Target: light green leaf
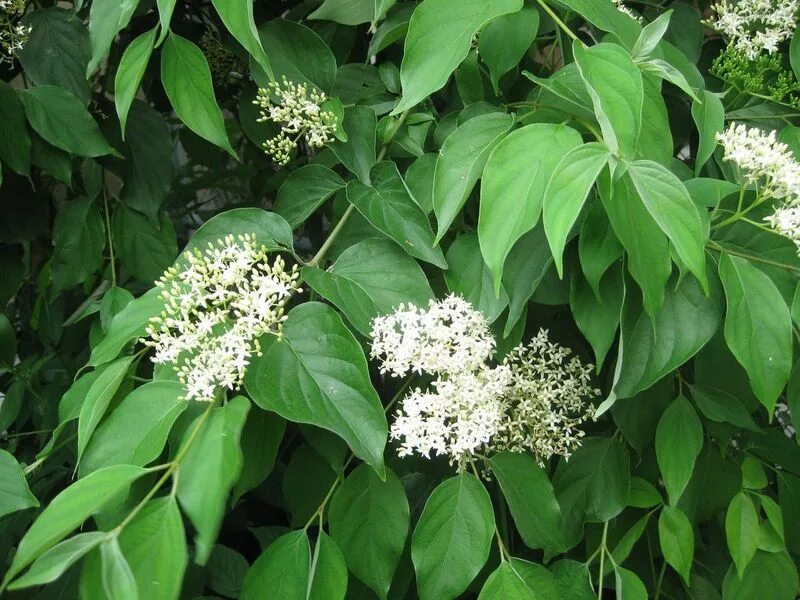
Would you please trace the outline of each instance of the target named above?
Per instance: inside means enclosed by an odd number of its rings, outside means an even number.
[[[514,244],[527,232],[534,228],[538,222],[547,184],[560,161],[572,150],[581,145],[582,139],[576,130],[563,125],[533,124],[515,131],[500,141],[490,154],[484,170],[481,187],[480,213],[478,231],[482,254],[494,277],[495,292],[499,291],[505,260]]]
[[[126,49],[120,61],[115,77],[114,94],[116,110],[120,121],[120,126],[123,138],[125,137],[128,112],[137,92],[152,52],[155,41],[156,29],[154,28],[135,38]]]
[[[617,600],[647,600],[648,597],[647,588],[638,576],[634,572],[615,565],[615,572],[616,594]]]
[[[757,511],[751,499],[745,492],[741,491],[734,496],[729,505],[725,516],[725,529],[728,548],[736,566],[740,579],[744,576],[745,571],[758,550],[759,540],[759,520]]]
[[[691,524],[686,516],[680,509],[666,505],[661,512],[658,523],[659,541],[665,559],[670,566],[677,571],[688,585],[694,554],[694,534]]]
[[[516,571],[510,562],[506,561],[502,561],[499,567],[489,575],[478,597],[478,600],[536,600],[537,597],[521,576]]]
[[[586,49],[581,42],[577,42],[572,46],[576,62],[593,102],[595,115],[601,127],[604,142],[613,153],[624,159],[633,159],[635,154],[642,125],[642,110],[644,98],[644,87],[641,73],[632,60],[629,54],[620,46],[609,43],[601,43]]]
[[[394,242],[384,239],[367,239],[352,245],[344,251],[327,271],[311,267],[302,268],[302,277],[314,290],[337,306],[359,332],[366,336],[370,333],[372,320],[379,315],[388,314],[403,303],[424,307],[434,296],[425,274],[416,261],[403,252]]]
[[[102,372],[90,387],[81,407],[78,423],[78,461],[80,461],[93,433],[100,422],[117,391],[125,378],[134,359],[133,355],[117,359]]]
[[[59,578],[67,569],[108,538],[109,534],[105,532],[88,532],[78,534],[54,546],[40,556],[26,573],[9,585],[8,590],[16,590],[49,583]]]
[[[7,584],[19,572],[76,528],[90,516],[98,512],[121,491],[127,490],[132,482],[148,472],[148,470],[130,465],[116,465],[95,472],[69,486],[55,497],[29,528],[19,544],[12,563],[3,580],[3,585]]]
[[[671,83],[682,90],[685,93],[694,101],[700,100],[698,93],[689,83],[682,72],[665,60],[650,58],[649,59],[637,61],[637,65],[644,73],[654,75]]]
[[[491,274],[483,259],[480,249],[478,237],[472,232],[460,236],[450,245],[446,257],[450,268],[445,273],[445,280],[450,291],[467,299],[473,306],[484,314],[488,323],[496,321],[508,304],[508,296],[502,286],[499,295],[495,293]]]
[[[493,456],[490,460],[491,469],[497,478],[516,525],[525,544],[532,549],[545,549],[556,554],[564,549],[561,510],[555,495],[554,489],[542,468],[529,455],[509,452],[504,452]]]
[[[498,16],[519,11],[523,5],[522,0],[498,0],[488,3],[483,0],[424,0],[413,13],[406,38],[401,69],[403,96],[393,113],[400,113],[411,108],[445,85],[450,75],[468,55],[473,36],[487,23]]]
[[[119,537],[119,544],[135,579],[140,598],[157,598],[167,600],[175,600],[179,597],[188,560],[184,528],[177,503],[174,496],[168,495],[148,502],[126,526]]]
[[[145,466],[161,454],[171,428],[175,421],[187,407],[189,403],[180,397],[186,392],[184,386],[178,382],[168,381],[151,381],[137,388],[125,397],[114,410],[109,417],[102,422],[94,433],[81,460],[80,471],[82,477],[103,467],[118,464],[132,464],[138,466]],[[108,368],[115,368],[113,362]]]
[[[270,79],[274,78],[269,60],[262,45],[255,23],[253,13],[253,0],[212,0],[214,7],[227,29],[233,36],[255,59]]]
[[[447,137],[437,159],[434,175],[433,206],[438,225],[436,244],[440,241],[463,206],[484,169],[486,163],[492,151],[503,138],[507,135],[513,124],[513,117],[504,113],[494,112],[472,118],[461,125]]]
[[[140,1],[138,0],[93,0],[90,11],[89,30],[92,54],[86,69],[86,75],[87,79],[95,72],[102,61],[107,55],[116,35],[127,26]]]
[[[244,396],[237,396],[223,406],[214,408],[200,416],[187,429],[181,447],[188,447],[180,467],[177,490],[177,497],[184,512],[188,516],[195,528],[195,562],[201,565],[205,564],[218,535],[225,511],[227,499],[241,472],[243,459],[239,441],[250,404]],[[191,440],[191,446],[185,446]]]
[[[501,77],[516,67],[535,40],[538,32],[540,19],[539,14],[535,7],[527,5],[519,11],[494,18],[483,29],[480,34],[478,49],[479,56],[488,67],[494,91],[499,92],[499,82]]]
[[[8,452],[0,449],[0,517],[28,508],[39,506],[39,502],[30,491],[23,471],[16,459]]]
[[[651,484],[640,477],[633,476],[631,480],[630,497],[629,495],[628,505],[637,508],[649,508],[662,503],[662,497],[658,490]]]
[[[411,197],[407,188],[394,163],[389,161],[382,161],[373,167],[370,174],[371,187],[358,181],[351,181],[347,187],[347,198],[372,225],[390,237],[410,255],[445,269],[447,264],[440,248],[434,246],[434,236],[427,216]]]
[[[443,482],[434,489],[427,501],[412,536],[411,554],[417,576],[417,589],[421,600],[451,600],[464,592],[483,566],[488,556],[494,529],[494,516],[490,497],[482,483],[472,475],[463,473]]]
[[[655,20],[647,24],[643,29],[631,51],[631,56],[635,59],[649,56],[654,50],[664,36],[669,26],[673,10],[667,10],[656,18]]]
[[[394,0],[324,0],[322,4],[313,12],[309,15],[308,19],[328,20],[344,25],[353,26],[377,21],[382,19],[389,7],[394,4]]]
[[[201,137],[225,150],[235,159],[237,156],[230,144],[225,127],[223,116],[215,98],[209,66],[201,50],[189,40],[172,33],[165,40],[161,56],[161,78],[165,91],[176,114],[189,128]]]
[[[361,465],[350,473],[332,500],[329,517],[331,535],[341,549],[351,572],[382,598],[386,598],[405,545],[409,527],[409,507],[405,491],[400,481],[392,471],[387,469],[384,482],[367,465]]]
[[[674,506],[679,500],[691,477],[694,466],[703,444],[703,428],[695,410],[690,402],[684,396],[680,396],[673,401],[660,418],[656,432],[655,446],[658,464],[669,496],[670,504]]]
[[[100,544],[101,564],[101,577],[103,589],[107,598],[111,600],[137,600],[139,596],[135,579],[126,559],[122,553],[117,536],[112,536]]]
[[[252,565],[246,574],[242,587],[241,600],[262,600],[267,589],[272,597],[289,600],[300,600],[307,597],[309,572],[311,560],[309,541],[304,530],[287,533],[271,543]]]
[[[728,305],[725,323],[725,339],[731,351],[747,373],[755,395],[771,415],[778,397],[790,378],[792,364],[792,324],[789,310],[778,289],[769,277],[744,258],[722,254],[719,271]]]
[[[545,230],[559,275],[563,278],[563,251],[568,237],[598,176],[607,163],[610,157],[609,149],[602,143],[592,142],[577,147],[565,154],[553,171],[544,193],[543,208],[543,218]]]
[[[58,148],[77,155],[90,157],[103,156],[114,152],[107,142],[95,121],[77,98],[62,88],[48,85],[44,85],[19,92],[25,107],[25,111],[31,126],[43,139]]]
[[[339,190],[345,187],[345,183],[338,174],[324,165],[316,164],[310,164],[302,167],[291,173],[280,187],[273,209],[275,213],[283,217],[293,229],[297,228],[329,198]]]
[[[159,16],[160,32],[155,46],[160,46],[170,31],[170,25],[172,16],[177,0],[156,0]]]
[[[380,401],[370,381],[366,359],[360,345],[343,323],[334,309],[321,303],[307,302],[291,310],[284,326],[282,340],[262,340],[264,355],[253,360],[245,379],[246,388],[255,402],[264,409],[271,410],[292,421],[313,424],[336,433],[346,441],[356,455],[372,465],[380,474],[383,470],[383,451],[387,437],[387,425]]]
[[[652,161],[636,161],[631,163],[627,172],[642,201],[650,214],[670,240],[680,258],[701,283],[706,293],[708,293],[708,280],[706,274],[705,244],[706,238],[697,208],[680,180],[666,168]]]

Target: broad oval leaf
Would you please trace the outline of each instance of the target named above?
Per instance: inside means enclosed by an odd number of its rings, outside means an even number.
[[[164,89],[177,116],[196,134],[229,153],[234,158],[238,158],[230,144],[226,130],[222,113],[215,98],[209,66],[201,50],[189,40],[172,33],[165,40],[161,56],[161,78]]]
[[[442,238],[463,206],[484,169],[491,152],[508,133],[513,125],[513,117],[507,114],[493,112],[472,118],[453,131],[446,139],[438,157],[434,173],[433,196],[433,207],[438,225],[436,244]]]
[[[269,250],[275,250],[292,249],[293,241],[293,234],[290,226],[281,216],[258,208],[237,208],[217,214],[207,221],[199,228],[188,242],[183,254],[197,250],[204,251],[208,246],[222,240],[228,235],[250,235],[254,237],[258,245],[263,245]]]
[[[529,125],[513,132],[500,141],[489,156],[482,176],[478,233],[484,258],[494,276],[495,289],[499,290],[505,261],[514,244],[527,232],[534,228],[538,221],[547,185],[556,167],[564,156],[582,143],[581,135],[571,127],[541,123]]]
[[[483,0],[424,0],[415,10],[410,20],[401,67],[401,77],[403,93],[401,100],[394,110],[395,114],[408,110],[445,85],[450,75],[463,60],[467,57],[474,34],[495,17],[519,11],[523,5],[522,0],[496,0],[488,3]]]
[[[694,534],[691,523],[683,512],[678,508],[670,506],[664,506],[659,517],[658,526],[659,539],[662,552],[667,563],[677,571],[688,585],[694,554]]]
[[[328,516],[331,535],[343,552],[349,568],[356,576],[382,598],[386,598],[405,545],[409,527],[409,504],[401,482],[391,470],[387,469],[384,482],[367,465],[361,465],[348,475],[341,487],[333,498]]]
[[[345,183],[339,175],[326,166],[317,164],[306,165],[291,173],[281,185],[273,208],[274,212],[284,218],[292,228],[296,228],[300,225],[329,198],[339,190],[345,187]]]
[[[671,505],[677,504],[691,477],[703,444],[703,430],[701,422],[692,404],[682,395],[673,401],[660,418],[656,432],[655,446],[657,459]]]
[[[498,92],[500,78],[514,68],[521,61],[529,47],[533,44],[538,32],[540,19],[538,10],[532,6],[524,6],[520,11],[494,18],[481,32],[479,40],[478,53],[489,70],[493,88]]]
[[[360,345],[343,323],[334,309],[321,303],[308,302],[293,309],[286,320],[281,340],[265,340],[263,357],[254,358],[245,378],[245,385],[253,400],[262,408],[276,412],[288,420],[316,425],[334,432],[347,442],[355,454],[373,466],[379,473],[383,471],[383,452],[388,434],[386,419],[378,396],[370,382],[366,359]]]
[[[759,540],[759,521],[758,514],[752,500],[744,491],[740,491],[731,501],[726,512],[725,523],[726,538],[729,551],[733,559],[740,578],[744,575],[746,569],[758,550]]]
[[[417,589],[422,600],[450,600],[459,596],[476,576],[487,560],[494,529],[494,516],[490,497],[482,483],[472,475],[463,473],[445,481],[436,487],[428,499],[412,536],[411,554],[417,576]]]
[[[724,329],[726,344],[747,373],[754,393],[770,414],[790,377],[792,365],[792,324],[790,312],[778,289],[770,278],[746,259],[725,254],[720,258],[719,271],[728,305]]]
[[[382,239],[367,239],[352,245],[344,251],[327,271],[311,267],[302,268],[302,277],[314,290],[337,306],[360,333],[366,336],[370,333],[372,320],[379,315],[387,314],[403,303],[424,307],[434,296],[425,274],[416,261],[405,253],[393,241]]]
[[[590,191],[601,171],[607,163],[611,155],[608,148],[603,143],[593,142],[576,147],[565,154],[553,170],[544,193],[543,208],[544,227],[559,275],[563,277],[563,253],[569,233],[575,224]]]
[[[311,558],[308,538],[304,530],[287,533],[272,542],[247,571],[242,585],[241,600],[261,600],[266,593],[277,598],[292,600],[306,598]]]

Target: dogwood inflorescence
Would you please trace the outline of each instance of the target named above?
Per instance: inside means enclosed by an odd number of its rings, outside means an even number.
[[[600,393],[590,386],[591,365],[583,365],[576,356],[568,360],[569,350],[549,341],[547,332],[543,330],[528,344],[515,348],[500,365],[489,365],[495,343],[484,317],[461,297],[451,295],[440,301],[431,301],[427,309],[401,305],[394,313],[374,319],[372,335],[372,356],[381,362],[383,371],[399,377],[413,372],[431,375],[435,377],[427,389],[415,388],[404,397],[391,429],[391,437],[400,442],[400,456],[415,454],[430,458],[431,453],[448,456],[451,463],[463,468],[475,454],[503,451],[531,452],[540,463],[554,455],[568,456],[580,442],[583,432],[576,428],[593,413],[586,400]]]
[[[204,249],[186,253],[184,266],[170,268],[157,283],[166,307],[160,315],[152,319],[147,329],[149,337],[142,342],[156,349],[152,361],[158,364],[173,364],[180,380],[186,387],[185,399],[213,401],[220,389],[239,389],[251,357],[260,354],[259,336],[266,334],[281,335],[285,306],[292,296],[299,291],[297,265],[288,270],[280,255],[270,265],[265,248],[250,235],[228,236]]]
[[[271,121],[281,126],[280,133],[263,143],[264,150],[279,165],[287,164],[300,139],[304,139],[308,147],[312,149],[322,148],[324,144],[334,140],[332,135],[336,128],[335,116],[332,112],[324,110],[320,106],[327,100],[323,92],[310,91],[305,83],[297,84],[291,83],[284,77],[281,83],[271,82],[267,88],[259,88],[254,104],[261,108],[259,122]]]
[[[26,5],[26,0],[0,0],[0,63],[13,61],[14,55],[22,49],[27,41],[32,30],[30,26],[24,25],[18,22],[19,17],[24,13]]]
[[[766,222],[779,233],[793,240],[800,247],[800,165],[787,145],[777,141],[775,130],[768,133],[756,128],[748,128],[744,125],[732,123],[726,131],[717,134],[717,140],[724,148],[724,159],[732,162],[737,166],[746,183],[758,186],[759,198],[763,200],[775,199],[781,202],[773,214],[765,218]]]
[[[727,36],[731,45],[752,59],[763,51],[771,54],[777,51],[780,44],[791,38],[796,26],[796,19],[800,3],[796,0],[740,0],[736,2],[722,0],[711,7],[716,13],[716,18],[712,23],[715,29]]]

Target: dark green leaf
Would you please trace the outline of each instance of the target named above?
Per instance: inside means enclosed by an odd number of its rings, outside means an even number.
[[[54,249],[51,264],[51,277],[56,291],[66,290],[83,282],[98,269],[102,261],[106,240],[106,233],[101,214],[91,201],[84,199],[77,199],[63,206],[56,216],[53,228],[53,241]]]
[[[703,444],[703,429],[699,418],[690,402],[683,396],[678,396],[667,409],[660,419],[656,433],[655,447],[659,466],[670,501],[673,506],[677,503],[690,479],[698,456]]]
[[[758,549],[759,539],[759,520],[757,511],[752,501],[746,493],[742,491],[735,495],[728,507],[725,519],[725,529],[728,548],[736,566],[739,577],[743,577],[746,569]]]
[[[758,551],[750,563],[743,576],[739,577],[733,564],[729,568],[722,585],[723,600],[750,600],[754,598],[761,600],[787,600],[795,596],[799,585],[797,569],[793,561],[787,553],[783,552],[772,553],[763,551]]]
[[[30,171],[31,155],[31,140],[27,129],[25,113],[22,103],[13,88],[4,81],[0,81],[0,121],[4,122],[0,133],[0,160],[10,169],[22,175],[28,175]]]
[[[524,6],[520,11],[500,16],[491,20],[487,26],[482,29],[479,40],[478,53],[489,69],[493,88],[498,91],[500,78],[516,67],[536,38],[539,27],[539,12],[532,6]]]
[[[248,234],[255,237],[258,244],[265,246],[270,250],[292,249],[293,237],[291,228],[281,216],[256,208],[237,208],[220,213],[205,222],[194,234],[185,248],[184,253],[195,250],[205,251],[209,243],[214,244],[229,235],[235,236]]]
[[[659,540],[664,557],[668,564],[678,572],[688,584],[694,553],[694,533],[690,522],[683,512],[675,507],[665,506],[660,513],[658,524]]]
[[[39,506],[39,502],[30,491],[23,471],[15,458],[8,452],[0,449],[0,517],[28,508]]]
[[[287,533],[271,543],[252,565],[246,574],[242,587],[241,600],[261,600],[267,590],[272,597],[290,600],[301,600],[307,597],[308,581],[311,558],[308,537],[303,530]]]
[[[511,563],[507,561],[502,561],[499,567],[489,575],[478,597],[478,600],[497,600],[501,599],[510,600],[536,600],[537,597],[525,581],[515,570]]]
[[[324,532],[320,531],[317,541],[314,559],[311,566],[309,577],[311,581],[308,593],[308,600],[344,600],[348,585],[348,573],[345,559],[335,541]]]
[[[302,167],[289,175],[280,188],[273,208],[274,212],[286,219],[292,228],[297,228],[329,198],[336,192],[345,186],[345,182],[334,171],[323,165],[311,164]]]
[[[472,305],[483,313],[488,323],[493,323],[500,315],[508,304],[508,297],[505,291],[501,286],[499,296],[495,294],[492,275],[484,261],[480,249],[478,237],[474,232],[459,236],[450,246],[446,258],[450,267],[445,273],[445,279],[449,290],[467,299]]]

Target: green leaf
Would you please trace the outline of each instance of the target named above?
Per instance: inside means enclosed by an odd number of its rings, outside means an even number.
[[[394,163],[384,160],[373,167],[370,174],[372,185],[368,186],[358,181],[351,181],[347,187],[347,198],[370,223],[395,241],[410,255],[445,269],[447,264],[440,248],[434,246],[434,236],[427,216],[412,198]]]
[[[86,69],[86,75],[87,79],[95,72],[107,54],[117,34],[127,26],[140,1],[138,0],[93,0],[90,11],[89,30],[91,45],[91,58]]]
[[[790,43],[789,56],[791,66],[796,78],[800,79],[800,32],[795,31]]]
[[[445,273],[445,280],[450,291],[467,299],[473,306],[484,314],[488,323],[495,322],[508,304],[508,297],[502,286],[499,295],[495,294],[491,273],[484,261],[480,249],[478,236],[472,232],[460,236],[449,246],[446,258],[450,267]]]
[[[253,13],[253,0],[212,0],[214,7],[227,29],[233,36],[254,58],[271,79],[274,77],[269,60],[262,45],[255,23]]]
[[[516,67],[535,40],[538,32],[540,19],[538,11],[532,6],[524,6],[520,11],[493,18],[480,33],[478,52],[481,58],[488,68],[495,93],[499,92],[499,82],[501,77]]]
[[[384,482],[367,465],[361,465],[349,474],[333,498],[328,516],[331,535],[341,549],[350,571],[371,589],[381,598],[386,598],[404,548],[409,528],[409,504],[401,482],[391,470],[387,469]]]
[[[565,519],[574,520],[576,516],[581,518],[579,525],[583,525],[583,518],[591,522],[604,522],[618,515],[626,507],[630,486],[630,459],[625,445],[619,441],[609,438],[586,438],[567,461],[560,461],[553,480],[553,484]]]
[[[333,21],[345,25],[352,26],[377,21],[383,18],[387,10],[394,4],[395,0],[324,0],[321,6],[309,15],[308,19],[315,19]]]
[[[652,161],[635,161],[629,166],[628,173],[639,196],[650,214],[670,240],[680,258],[701,283],[707,294],[708,280],[706,274],[705,244],[706,240],[699,214],[686,189],[678,178],[664,167]]]
[[[628,505],[637,508],[649,508],[662,503],[662,498],[660,494],[653,485],[640,477],[633,476],[631,480],[630,497],[629,495]]]
[[[483,26],[496,17],[504,14],[518,12],[523,6],[522,0],[496,0],[488,4],[482,0],[425,0],[413,13],[406,38],[401,69],[403,96],[392,113],[397,114],[412,108],[432,93],[437,91],[445,85],[450,75],[468,55],[473,37]]]
[[[612,33],[622,41],[626,48],[632,48],[641,31],[641,26],[634,18],[618,10],[613,3],[599,2],[595,0],[560,0],[560,3],[582,16],[593,25],[603,31]]]
[[[306,165],[291,173],[281,185],[273,208],[274,212],[281,216],[295,229],[317,210],[323,203],[339,190],[345,187],[345,183],[338,174],[326,166],[318,164]]]
[[[647,588],[638,576],[634,572],[615,565],[615,574],[616,594],[617,600],[647,600],[648,597]]]
[[[561,598],[555,578],[548,569],[541,565],[518,558],[511,558],[509,562],[514,571],[527,585],[535,594],[536,600],[559,600]]]
[[[344,251],[327,271],[311,267],[302,268],[302,277],[315,291],[338,307],[358,331],[367,337],[370,333],[372,320],[377,316],[387,314],[403,303],[424,307],[434,296],[425,274],[416,261],[403,252],[394,242],[384,239],[367,239],[352,245]]]
[[[750,415],[750,413],[740,399],[720,389],[704,385],[692,385],[690,388],[692,397],[700,410],[707,419],[721,423],[727,422],[744,429],[757,432],[761,431]]]
[[[590,574],[587,565],[568,559],[563,559],[554,563],[551,568],[555,578],[560,594],[559,598],[574,600],[594,600],[596,595],[590,586]]]
[[[161,56],[161,78],[165,91],[176,114],[189,128],[201,137],[223,149],[236,159],[236,154],[230,144],[225,127],[223,116],[215,98],[209,66],[201,50],[190,41],[171,32],[165,41]]]
[[[741,491],[734,496],[727,509],[725,520],[725,529],[728,548],[736,566],[739,577],[743,577],[746,569],[758,550],[759,538],[759,520],[757,511],[751,499],[745,492]]]
[[[88,29],[71,11],[60,8],[52,7],[31,11],[23,18],[23,23],[32,29],[28,38],[18,56],[27,77],[38,85],[51,85],[60,87],[77,97],[85,107],[90,102],[91,94],[85,73],[91,56],[91,48]]]
[[[328,93],[332,91],[336,77],[336,60],[330,48],[316,33],[304,25],[283,19],[276,19],[260,25],[258,32],[263,47],[269,59],[276,82],[284,77],[296,84],[304,83]],[[264,87],[267,79],[259,68],[254,69],[251,60],[251,68],[254,78],[259,85]]]
[[[67,487],[55,497],[29,528],[20,542],[11,565],[4,578],[3,585],[7,584],[19,572],[76,528],[90,516],[98,512],[120,492],[128,489],[132,482],[148,472],[148,470],[130,465],[117,465],[97,471]]]
[[[543,548],[550,552],[556,553],[564,549],[561,509],[556,498],[554,490],[543,469],[527,454],[504,452],[490,458],[490,466],[500,485],[516,525],[525,544],[532,549]]]
[[[593,142],[578,146],[564,155],[552,172],[544,192],[543,209],[543,218],[545,230],[559,275],[563,278],[563,253],[569,233],[575,224],[591,189],[601,171],[607,163],[610,157],[609,149],[603,143]]]
[[[204,251],[209,243],[213,244],[223,239],[228,235],[238,236],[247,234],[254,236],[259,245],[266,246],[268,250],[277,250],[292,249],[293,243],[293,236],[291,228],[281,216],[258,208],[237,208],[217,214],[207,221],[197,230],[188,243],[182,254],[196,250]]]
[[[771,415],[778,398],[790,377],[792,365],[792,324],[789,310],[778,289],[769,277],[745,259],[723,254],[720,260],[719,272],[725,292],[728,307],[725,323],[725,339],[730,350],[746,371],[755,395]]]
[[[688,81],[682,72],[668,61],[655,58],[648,58],[650,59],[637,60],[637,64],[644,74],[650,74],[661,79],[668,81],[680,89],[694,101],[700,100],[698,94]],[[640,150],[641,148],[641,142],[646,134],[643,130],[640,139]],[[643,112],[643,121],[647,122],[647,115]],[[642,111],[648,110],[645,104]],[[647,95],[644,100],[647,101]]]
[[[234,504],[247,492],[259,486],[270,474],[274,466],[286,426],[285,420],[277,414],[259,409],[251,406],[241,437],[241,444],[244,460],[241,474],[233,490],[233,500]]]
[[[118,536],[112,536],[100,544],[101,564],[101,575],[103,591],[108,598],[114,600],[137,600],[139,596],[135,578],[119,545]]]
[[[103,417],[114,396],[125,378],[135,357],[127,356],[116,360],[105,368],[90,387],[82,404],[78,421],[78,461],[80,461],[93,433]]]
[[[58,213],[53,226],[53,241],[54,249],[51,261],[51,278],[56,291],[66,290],[83,282],[99,268],[102,262],[106,239],[106,234],[102,216],[92,202],[86,199],[78,199],[64,205]]]
[[[173,495],[168,495],[163,497],[150,500],[125,527],[119,537],[119,544],[135,579],[140,598],[163,598],[167,600],[175,600],[179,597],[188,560],[184,528],[177,503]]]
[[[577,42],[572,46],[576,62],[592,100],[596,117],[601,127],[603,140],[613,154],[625,159],[634,159],[642,124],[642,114],[644,98],[644,87],[641,73],[632,60],[629,54],[620,46],[608,43],[601,43],[585,49],[581,42]]]
[[[488,556],[494,529],[494,516],[490,497],[482,483],[472,475],[463,473],[442,482],[434,489],[427,501],[412,536],[411,554],[417,577],[417,589],[422,600],[450,600],[462,594],[484,565]]]
[[[716,147],[716,134],[724,129],[724,116],[725,110],[720,95],[703,89],[701,98],[702,102],[694,101],[692,105],[692,116],[700,136],[700,140],[695,160],[695,174],[699,174],[701,169],[712,155]]]
[[[228,598],[239,598],[242,583],[246,573],[250,566],[247,560],[238,552],[221,544],[216,544],[213,549],[206,567],[206,585],[214,592]]]
[[[138,466],[144,466],[154,460],[161,454],[172,426],[189,404],[181,397],[185,392],[184,385],[171,381],[151,381],[137,388],[125,397],[113,411],[110,416],[101,423],[94,433],[81,460],[80,471],[82,476],[104,467],[116,464],[132,464]]]
[[[170,31],[170,25],[172,16],[177,0],[156,0],[159,16],[160,32],[155,46],[160,46]]]
[[[786,552],[772,552],[758,551],[750,563],[743,576],[739,577],[733,564],[729,568],[722,585],[723,599],[728,600],[750,600],[754,598],[761,600],[786,600],[791,598],[795,595],[800,584],[795,563]]]
[[[344,600],[348,582],[348,572],[344,557],[336,542],[323,531],[320,530],[315,551],[315,559],[311,566],[310,573],[310,582],[307,596],[309,600]]]
[[[114,93],[116,111],[120,121],[120,126],[123,138],[125,137],[128,112],[138,90],[153,49],[155,41],[156,29],[154,28],[135,38],[127,47],[121,59],[115,76]]]
[[[151,318],[159,314],[164,306],[164,302],[161,298],[159,288],[153,288],[142,296],[128,303],[122,311],[115,315],[108,327],[105,337],[93,347],[88,365],[95,367],[113,360],[132,341],[145,335],[147,326]]]
[[[67,571],[67,569],[109,537],[107,532],[89,532],[76,535],[54,546],[40,556],[26,573],[8,586],[8,590],[16,590],[49,583],[56,580]]]
[[[634,547],[643,534],[646,528],[650,518],[650,513],[646,513],[645,516],[636,521],[633,525],[619,540],[615,546],[611,554],[613,559],[616,564],[621,564],[626,561]],[[633,484],[635,480],[645,481],[635,477],[631,479],[632,486],[630,494],[634,494]],[[653,491],[658,499],[655,504],[660,503],[660,498],[653,488]],[[631,505],[629,500],[629,506]]]
[[[114,152],[107,142],[95,121],[77,98],[62,88],[48,85],[43,85],[20,92],[20,96],[23,102],[31,127],[45,140],[58,148],[77,155],[90,157],[103,156]]]
[[[573,274],[570,284],[570,306],[573,317],[577,326],[589,342],[594,352],[597,369],[601,368],[607,354],[615,339],[620,320],[625,291],[622,282],[622,275],[621,266],[614,266],[602,280],[599,295],[600,301],[591,289],[588,282],[578,273]]]
[[[239,441],[250,406],[249,400],[242,396],[237,396],[224,405],[208,410],[187,428],[181,447],[187,450],[180,466],[177,489],[177,497],[184,512],[188,516],[195,528],[195,561],[202,566],[207,561],[220,529],[228,497],[241,472],[243,459]]]
[[[482,178],[478,233],[484,258],[494,276],[495,291],[499,291],[505,260],[515,243],[526,233],[535,227],[539,219],[546,187],[558,164],[570,151],[581,145],[582,139],[578,132],[568,126],[539,123],[527,126],[513,132],[499,142],[489,156]]]
[[[149,283],[156,282],[173,263],[177,255],[177,242],[175,230],[169,217],[163,212],[159,215],[157,228],[145,215],[124,208],[116,210],[114,221],[114,238],[120,262],[127,272],[137,279]]]
[[[516,571],[510,562],[506,561],[502,561],[500,565],[495,571],[490,574],[480,592],[477,600],[494,600],[498,599],[511,600],[536,600],[537,597],[521,576]]]
[[[464,205],[478,179],[480,178],[491,152],[508,133],[513,125],[513,117],[504,113],[494,112],[472,118],[461,125],[447,137],[437,159],[434,175],[433,198],[433,208],[438,224],[436,240],[437,244],[448,230],[453,221]]]
[[[647,24],[643,29],[631,51],[631,55],[634,59],[647,57],[654,51],[664,36],[668,28],[673,10],[668,10],[657,17],[655,20]]]
[[[640,296],[632,286],[628,285],[621,322],[621,365],[614,392],[617,397],[626,398],[648,388],[663,377],[686,362],[708,343],[718,329],[722,313],[721,290],[716,278],[712,278],[712,292],[706,297],[695,279],[685,279],[679,283],[676,275],[666,286],[663,304],[653,320],[642,308]]]
[[[347,141],[337,141],[330,144],[330,148],[345,167],[358,177],[359,181],[366,185],[370,184],[371,171],[376,161],[376,141],[377,119],[375,111],[368,107],[362,106],[356,106],[346,110],[343,126]]]
[[[282,491],[282,497],[288,511],[291,515],[290,527],[301,527],[313,517],[337,479],[337,474],[328,462],[308,444],[304,444],[294,451],[283,474]]]
[[[246,574],[242,587],[241,600],[261,600],[266,590],[274,597],[290,600],[306,598],[311,558],[308,538],[304,530],[287,533],[271,543],[252,565]]]
[[[703,444],[703,428],[695,410],[689,401],[683,396],[678,396],[662,415],[657,427],[655,445],[658,463],[668,494],[671,505],[676,505],[691,477],[698,456]]]
[[[9,169],[26,176],[30,173],[31,155],[31,140],[27,128],[25,113],[22,103],[13,88],[4,81],[0,81],[0,121],[4,124],[0,134],[0,159]]]
[[[336,433],[346,441],[356,455],[372,465],[380,474],[383,470],[383,451],[387,437],[387,424],[379,398],[370,382],[366,359],[358,342],[344,325],[335,310],[321,303],[309,302],[292,309],[286,319],[281,340],[270,339],[262,341],[264,355],[253,360],[245,379],[246,388],[255,402],[264,409],[271,410],[292,421],[313,424]]]
[[[0,449],[0,517],[28,508],[39,506],[39,502],[30,491],[23,471],[15,458],[8,452]]]
[[[547,273],[552,264],[552,256],[545,236],[543,224],[539,224],[531,231],[526,234],[514,245],[505,262],[503,278],[503,287],[506,291],[509,298],[508,307],[508,317],[503,334],[506,338],[522,317],[530,299]]]
[[[666,562],[676,570],[688,585],[690,573],[694,555],[694,535],[691,524],[686,516],[680,509],[666,505],[661,512],[658,523],[659,541]]]

